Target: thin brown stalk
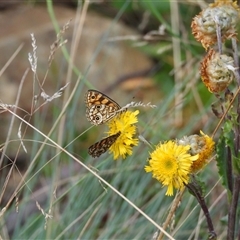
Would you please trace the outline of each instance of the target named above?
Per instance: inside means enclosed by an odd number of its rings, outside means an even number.
[[[22,43],[14,53],[3,67],[0,72],[0,77],[6,69],[15,58],[18,53],[19,53],[23,46],[23,45]],[[1,156],[0,163],[0,167],[2,166],[3,160],[6,150],[4,147],[3,152]],[[7,137],[6,142],[8,142],[10,137],[10,133],[12,130],[12,128],[9,128],[8,134]],[[11,126],[14,123],[10,123]],[[14,119],[10,120],[13,121],[13,120]],[[16,111],[15,109],[14,111]],[[18,92],[19,94],[19,91]],[[17,103],[17,100],[16,101]]]
[[[0,167],[1,165],[6,152],[10,138],[10,137],[12,130],[15,119],[16,119],[14,115],[12,115],[12,116],[8,132],[7,138],[5,142],[5,146],[4,146],[1,158]],[[0,198],[0,203],[2,199],[4,194],[9,180],[13,170],[15,166],[15,163],[17,159],[17,153],[16,156],[8,173],[4,183],[3,187],[1,191]],[[16,107],[18,105],[20,97],[22,90],[23,84],[29,71],[29,69],[27,69],[24,74],[22,78],[19,86],[17,95],[15,103]],[[16,113],[16,108],[14,108],[13,112]]]
[[[228,184],[228,187],[231,192],[233,191],[233,187],[232,172],[232,158],[231,151],[229,147],[228,146],[226,150],[227,152],[227,157],[226,172]]]
[[[222,53],[222,43],[221,38],[222,40],[221,35],[221,29],[217,22],[216,23],[216,32],[218,43],[218,50],[221,55]]]
[[[236,239],[234,237],[236,222],[236,212],[238,208],[239,195],[240,189],[240,176],[238,176],[234,178],[233,191],[233,192],[230,204],[228,216],[228,227],[227,240],[232,240]]]
[[[216,235],[212,221],[210,215],[208,208],[206,204],[205,199],[202,195],[202,194],[201,190],[200,190],[198,185],[193,182],[186,185],[186,186],[189,190],[191,193],[197,200],[205,216],[207,223],[209,231],[209,235],[208,239],[217,239],[217,235]]]
[[[240,91],[240,87],[239,87],[236,92],[228,106],[226,110],[222,116],[213,132],[211,137],[214,138],[215,135],[217,131],[220,127],[220,126],[225,118],[228,112],[232,106],[234,101],[238,95]]]
[[[120,192],[110,184],[98,174],[68,151],[64,148],[58,144],[46,135],[36,128],[28,122],[26,121],[9,109],[6,109],[8,112],[14,115],[15,115],[15,117],[19,119],[26,124],[35,131],[37,132],[51,143],[62,152],[66,153],[67,155],[79,164],[84,168],[98,179],[110,189],[123,199],[131,206],[147,219],[150,222],[167,236],[169,239],[174,240],[174,238],[161,227],[139,208],[132,202]],[[0,213],[0,217],[4,214],[7,208],[9,207],[10,203],[9,201],[5,207],[4,207]]]
[[[89,3],[89,1],[87,1],[83,4],[83,8],[82,9],[79,5],[76,15],[76,24],[74,29],[73,38],[73,43],[71,46],[69,61],[67,74],[66,78],[69,83],[71,84],[72,75],[72,71],[74,64],[75,57],[77,52],[77,48],[79,43],[82,32],[83,26],[86,18],[86,14],[88,9]],[[63,97],[63,105],[65,109],[69,105],[70,101],[69,100],[73,98],[74,94],[75,93],[78,86],[81,78],[78,78],[78,81],[76,82],[73,90],[70,90],[70,87],[66,89],[65,93]],[[66,123],[66,115],[62,113],[59,123],[59,127],[57,143],[60,145],[62,145],[65,134],[64,129],[64,127]],[[59,175],[59,171],[58,173],[57,171],[53,179],[53,183],[57,184]],[[47,227],[47,237],[50,237],[51,233],[50,234],[51,230]],[[50,204],[54,199],[53,200],[53,195],[51,195]],[[61,152],[60,149],[56,148],[57,153]]]
[[[0,78],[4,72],[10,64],[15,58],[20,51],[24,45],[25,44],[21,44],[16,50],[13,54],[8,60],[5,65],[1,68],[0,73]]]
[[[232,240],[234,239],[236,224],[236,218],[238,207],[239,196],[240,186],[240,178],[239,174],[235,175],[232,170],[231,172],[231,176],[227,177],[234,183],[230,186],[230,190],[232,193],[232,195],[230,199],[230,203],[228,215],[228,227],[227,238],[228,240]],[[238,94],[237,105],[237,123],[234,129],[235,138],[234,139],[234,152],[232,152],[232,156],[235,156],[237,157],[239,153],[240,147],[240,128],[239,124],[240,120],[240,94]],[[234,59],[234,63],[236,67],[238,67],[235,75],[237,79],[236,80],[237,84],[240,85],[239,63],[238,57],[238,53],[236,41],[235,39],[232,39],[232,43],[234,54],[233,53]],[[237,161],[232,157],[230,163],[230,161],[227,162],[228,166],[232,166],[233,162],[232,161]]]
[[[73,38],[74,40],[72,46],[71,46],[69,62],[67,74],[66,78],[68,82],[71,82],[72,75],[72,71],[76,54],[77,53],[77,49],[80,39],[82,32],[83,26],[85,22],[86,18],[86,16],[89,4],[89,1],[85,1],[83,5],[83,8],[79,7],[77,12],[76,19],[76,26],[78,26],[74,29]],[[58,140],[58,142],[60,145],[64,138],[64,127],[66,119],[66,117],[64,114],[63,117],[61,119],[59,127]],[[63,105],[70,101],[68,101],[69,96],[72,90],[69,88],[67,89],[66,89],[63,100]],[[79,84],[79,82],[75,83],[78,84]],[[76,87],[75,90],[76,92]]]
[[[180,90],[182,83],[182,72],[180,69],[179,71],[175,71],[174,77],[175,85],[175,106],[179,105],[179,106],[175,111],[175,124],[176,126],[180,126],[182,124],[183,118],[182,108],[182,104],[178,105],[182,100],[183,95],[182,94]],[[179,23],[180,25],[179,11],[178,2],[176,1],[170,1],[171,13],[171,21],[172,31],[177,35],[179,35],[180,28]],[[173,53],[174,69],[178,69],[181,64],[181,49],[180,40],[178,37],[172,36]]]
[[[176,210],[178,207],[184,193],[185,187],[182,191],[178,192],[178,193],[175,198],[172,205],[168,215],[164,223],[162,227],[165,231],[166,229],[169,225],[176,211]],[[157,240],[159,240],[163,239],[164,234],[162,233],[164,232],[161,232],[158,237]]]

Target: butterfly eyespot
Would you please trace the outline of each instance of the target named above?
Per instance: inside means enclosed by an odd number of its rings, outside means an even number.
[[[88,90],[87,95],[86,93],[85,101],[87,109],[86,114],[87,119],[93,124],[95,125],[99,125],[107,122],[119,114],[119,110],[122,108],[116,102],[104,94],[98,91],[94,90]]]

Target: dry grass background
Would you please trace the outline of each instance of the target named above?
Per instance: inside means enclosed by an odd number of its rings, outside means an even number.
[[[174,198],[164,196],[165,190],[143,170],[148,158],[148,147],[142,142],[126,160],[113,161],[112,156],[105,154],[98,159],[91,158],[87,153],[87,147],[104,136],[105,126],[91,127],[85,117],[84,95],[88,88],[95,88],[106,93],[122,105],[132,101],[152,102],[157,105],[157,109],[141,109],[138,132],[155,145],[161,140],[197,133],[201,130],[210,134],[217,122],[210,110],[210,105],[213,100],[199,81],[198,69],[200,54],[204,54],[192,39],[190,29],[191,19],[200,7],[191,2],[190,8],[187,4],[170,1],[170,5],[158,3],[153,1],[136,3],[131,1],[126,1],[121,4],[80,4],[71,9],[49,3],[31,6],[21,5],[3,12],[0,43],[2,56],[0,61],[2,68],[0,83],[0,98],[3,103],[19,106],[14,114],[15,108],[1,112],[1,141],[3,148],[1,171],[1,239],[151,239],[166,217]],[[190,194],[186,192],[170,226],[166,230],[176,239],[203,239],[208,235],[204,218],[196,201]],[[217,233],[224,239],[226,229],[225,222],[218,220],[225,216],[226,196],[220,182],[214,161],[201,174],[207,185],[206,197]],[[46,82],[41,86],[50,97],[69,82],[61,97],[46,103],[38,95],[37,104],[33,109],[34,96],[40,93],[38,80]],[[34,33],[36,41],[37,70],[34,74],[29,68],[27,52],[33,52],[30,33]],[[56,39],[56,34],[66,23],[68,27],[61,36],[61,42],[68,40],[64,45],[55,44],[51,52],[50,47]],[[162,36],[158,28],[161,24],[162,18],[168,30],[177,34],[181,32],[181,38],[172,36],[167,30]],[[49,66],[48,55],[54,53],[53,60]],[[109,17],[103,16],[107,8]],[[19,126],[21,126],[21,139],[19,139]],[[146,27],[138,27],[146,21]],[[5,141],[9,134],[9,142]],[[24,151],[23,144],[28,151]]]

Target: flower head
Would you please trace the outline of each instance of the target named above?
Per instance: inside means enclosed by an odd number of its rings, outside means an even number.
[[[153,177],[163,184],[163,185],[168,187],[166,194],[170,196],[173,195],[173,188],[180,189],[184,188],[184,184],[188,184],[189,180],[189,176],[192,164],[192,163],[198,159],[198,155],[191,156],[188,151],[191,149],[189,145],[184,146],[180,145],[173,141],[169,141],[162,144],[159,144],[156,148],[150,155],[149,166],[145,166],[145,172],[152,172]]]
[[[233,58],[224,54],[220,54],[212,49],[211,49],[205,57],[201,63],[201,77],[203,82],[206,86],[210,92],[218,93],[226,89],[230,83],[231,83],[234,78],[234,62]]]
[[[121,132],[120,136],[119,136],[109,149],[113,154],[114,155],[114,159],[116,159],[121,156],[124,158],[128,155],[132,155],[132,147],[138,145],[138,140],[135,136],[136,132],[136,127],[135,123],[139,122],[136,116],[139,114],[139,111],[137,110],[133,112],[127,110],[122,112],[116,117],[111,120],[108,124],[109,128],[108,132],[109,136],[113,135],[119,132]]]
[[[184,137],[178,141],[178,143],[185,146],[186,145],[191,147],[189,151],[190,154],[193,155],[198,154],[199,158],[195,161],[194,161],[191,167],[191,173],[194,173],[198,171],[204,167],[209,161],[213,154],[214,150],[215,143],[212,138],[207,135],[205,135],[201,130],[201,136],[197,135],[193,135],[186,137]]]
[[[199,15],[195,16],[193,20],[191,25],[193,34],[196,40],[201,42],[204,48],[206,49],[213,45],[217,42],[217,27],[220,27],[221,37],[220,41],[224,42],[227,39],[235,37],[237,35],[236,30],[236,25],[239,20],[239,8],[237,2],[233,2],[230,0],[219,0],[214,3],[209,5],[209,7],[201,12]]]

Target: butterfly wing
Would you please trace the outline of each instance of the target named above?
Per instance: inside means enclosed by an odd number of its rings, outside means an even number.
[[[115,101],[104,94],[96,90],[88,90],[88,91],[85,98],[85,103],[87,108],[86,111],[86,116],[89,122],[90,121],[92,124],[97,125],[102,124],[108,121],[114,117],[121,108],[118,103],[115,102]]]
[[[119,132],[115,134],[101,140],[90,146],[88,150],[89,155],[90,155],[95,158],[96,157],[98,157],[107,151],[113,144],[117,139],[120,135],[121,133],[119,130]]]

